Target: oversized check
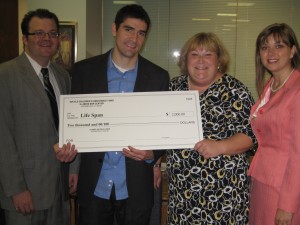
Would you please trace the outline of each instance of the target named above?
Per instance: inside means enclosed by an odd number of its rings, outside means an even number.
[[[196,142],[203,139],[203,135],[201,117],[199,102],[199,96],[197,91],[172,91],[168,92],[145,92],[102,94],[62,95],[60,98],[60,118],[59,141],[60,146],[69,142],[75,145],[79,152],[121,151],[123,147],[132,146],[138,149],[147,150],[193,148]]]

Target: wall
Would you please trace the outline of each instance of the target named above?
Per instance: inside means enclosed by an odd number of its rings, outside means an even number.
[[[100,54],[102,51],[102,17],[103,12],[102,11],[102,1],[100,0],[88,0],[87,3],[87,12],[86,19],[87,17],[86,29],[87,33],[86,34],[86,56],[87,58]]]

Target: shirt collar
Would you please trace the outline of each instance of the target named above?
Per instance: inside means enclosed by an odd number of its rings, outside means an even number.
[[[119,72],[119,70],[114,64],[112,58],[112,56],[113,48],[110,52],[108,62],[108,69],[117,69]],[[135,66],[133,69],[127,71],[134,71],[136,74],[138,67],[138,58]]]
[[[38,74],[39,74],[41,70],[42,67],[28,54],[25,52],[25,54],[33,67],[37,75]],[[50,62],[50,60],[47,66],[47,68],[49,68]]]

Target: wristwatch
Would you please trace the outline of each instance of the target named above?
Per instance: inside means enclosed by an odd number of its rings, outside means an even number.
[[[153,167],[156,167],[160,168],[161,167],[161,163],[157,163],[159,164],[154,164]]]

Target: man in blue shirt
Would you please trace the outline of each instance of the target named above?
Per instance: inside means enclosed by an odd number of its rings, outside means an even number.
[[[115,152],[110,151],[106,152],[86,153],[80,153],[81,163],[78,182],[79,219],[80,225],[114,225],[114,218],[118,225],[148,225],[153,204],[153,165],[156,161],[163,153],[163,151],[142,151],[130,146],[128,148]],[[146,11],[140,5],[129,5],[119,9],[112,27],[112,34],[115,39],[115,47],[103,55],[96,56],[79,62],[75,64],[72,73],[72,94],[105,93],[145,92],[152,91],[168,91],[169,76],[168,72],[139,55],[145,41],[150,25],[150,19]]]

